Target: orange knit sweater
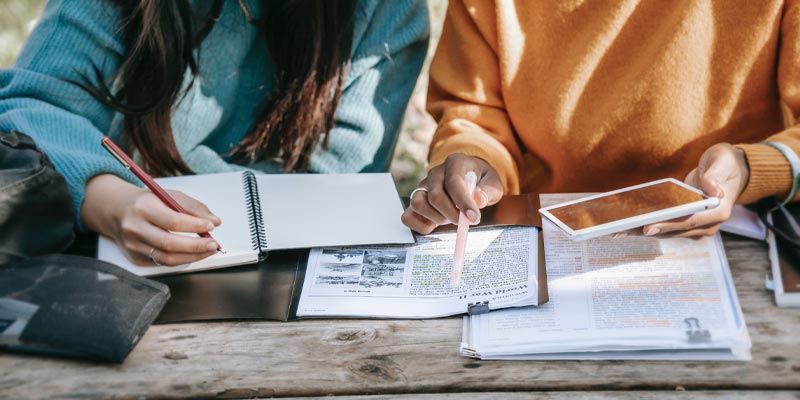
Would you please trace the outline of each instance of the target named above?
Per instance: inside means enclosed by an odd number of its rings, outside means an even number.
[[[725,142],[738,145],[745,151],[750,168],[750,181],[738,202],[747,203],[768,196],[786,196],[792,184],[791,166],[779,151],[757,142],[768,140],[782,141],[800,154],[800,127],[793,126],[800,109],[800,0],[727,0],[713,1],[625,0],[497,1],[479,0],[451,0],[440,42],[431,69],[428,109],[439,122],[428,157],[432,167],[443,162],[449,154],[462,153],[483,158],[499,172],[507,194],[522,192],[583,192],[608,190],[664,177],[684,178],[697,165],[701,154],[714,143]]]

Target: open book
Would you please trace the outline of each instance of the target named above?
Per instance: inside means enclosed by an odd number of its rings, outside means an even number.
[[[414,243],[413,235],[400,221],[403,208],[391,175],[387,173],[365,174],[256,174],[245,172],[161,178],[156,181],[166,189],[179,190],[207,205],[211,211],[221,218],[222,224],[211,232],[224,251],[200,261],[176,267],[159,267],[133,264],[110,239],[101,236],[98,246],[98,258],[117,265],[142,276],[148,276],[188,272],[257,262],[269,251],[273,250],[333,246],[392,243],[397,244]]]
[[[749,360],[751,343],[738,301],[720,236],[706,237],[699,240],[679,238],[663,239],[639,236],[616,239],[605,237],[574,243],[557,228],[545,221],[543,231],[549,278],[550,302],[540,307],[498,311],[465,318],[461,351],[463,355],[485,359],[708,359]],[[542,204],[554,204],[577,197],[567,195],[542,195]]]
[[[546,276],[537,208],[539,203],[530,203],[530,196],[511,196],[483,212],[481,225],[471,228],[468,236],[465,261],[460,284],[453,286],[451,282],[456,233],[453,226],[441,228],[429,235],[418,236],[416,244],[404,246],[371,246],[318,248],[311,251],[296,316],[302,317],[432,318],[465,313],[480,314],[496,309],[537,305],[547,302]]]

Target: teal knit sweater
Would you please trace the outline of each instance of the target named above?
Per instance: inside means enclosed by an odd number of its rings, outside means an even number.
[[[50,0],[13,68],[0,70],[0,132],[16,131],[28,134],[50,155],[56,167],[66,178],[72,192],[80,225],[80,209],[88,180],[97,174],[112,173],[136,184],[141,184],[99,145],[104,134],[116,140],[121,134],[122,117],[68,81],[81,81],[86,77],[94,77],[92,66],[97,66],[105,76],[111,76],[118,68],[126,52],[120,32],[121,16],[109,0]],[[318,147],[311,156],[310,171],[320,173],[369,172],[388,170],[404,111],[425,57],[429,28],[426,4],[421,0],[361,0],[356,10],[351,65],[327,148]],[[224,156],[248,133],[273,85],[272,68],[264,38],[255,25],[248,23],[237,1],[225,1],[219,20],[201,45],[199,77],[176,107],[172,119],[172,129],[176,144],[184,160],[196,173],[219,173],[248,168],[267,173],[280,172],[280,164],[274,161],[261,161],[253,165],[236,165]],[[248,0],[248,10],[256,19],[261,16],[260,1]]]

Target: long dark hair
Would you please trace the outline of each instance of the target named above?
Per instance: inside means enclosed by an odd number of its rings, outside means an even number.
[[[285,171],[307,171],[311,154],[320,142],[328,146],[327,132],[333,128],[335,111],[340,99],[349,63],[353,32],[353,20],[357,0],[263,0],[264,20],[253,20],[243,1],[238,1],[249,23],[258,24],[265,35],[276,73],[274,87],[249,133],[230,154],[237,161],[253,161],[267,157],[280,157]],[[126,56],[116,74],[108,80],[96,69],[97,86],[81,83],[83,88],[110,107],[124,114],[123,140],[140,154],[144,168],[156,176],[191,174],[191,170],[181,157],[175,144],[170,126],[171,116],[174,106],[182,94],[183,78],[188,68],[195,77],[199,67],[193,52],[212,29],[222,10],[222,0],[215,0],[207,10],[193,10],[188,0],[114,0],[125,18],[121,28],[127,50]],[[193,21],[204,21],[197,29]],[[108,81],[116,81],[114,89],[109,86]]]

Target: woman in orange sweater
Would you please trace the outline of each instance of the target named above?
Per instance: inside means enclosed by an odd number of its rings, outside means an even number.
[[[672,2],[635,0],[610,0],[578,2],[451,0],[440,42],[431,69],[428,110],[439,122],[429,153],[430,170],[403,217],[405,224],[423,234],[442,224],[456,222],[459,208],[474,222],[480,219],[480,209],[498,201],[502,195],[519,193],[604,191],[665,177],[679,178],[722,200],[717,209],[698,213],[687,219],[645,226],[644,234],[709,235],[715,233],[737,203],[751,203],[765,197],[794,198],[800,146],[800,128],[794,121],[800,109],[800,0],[744,0]],[[464,176],[467,171],[475,171],[480,179],[474,197],[468,196]]]

